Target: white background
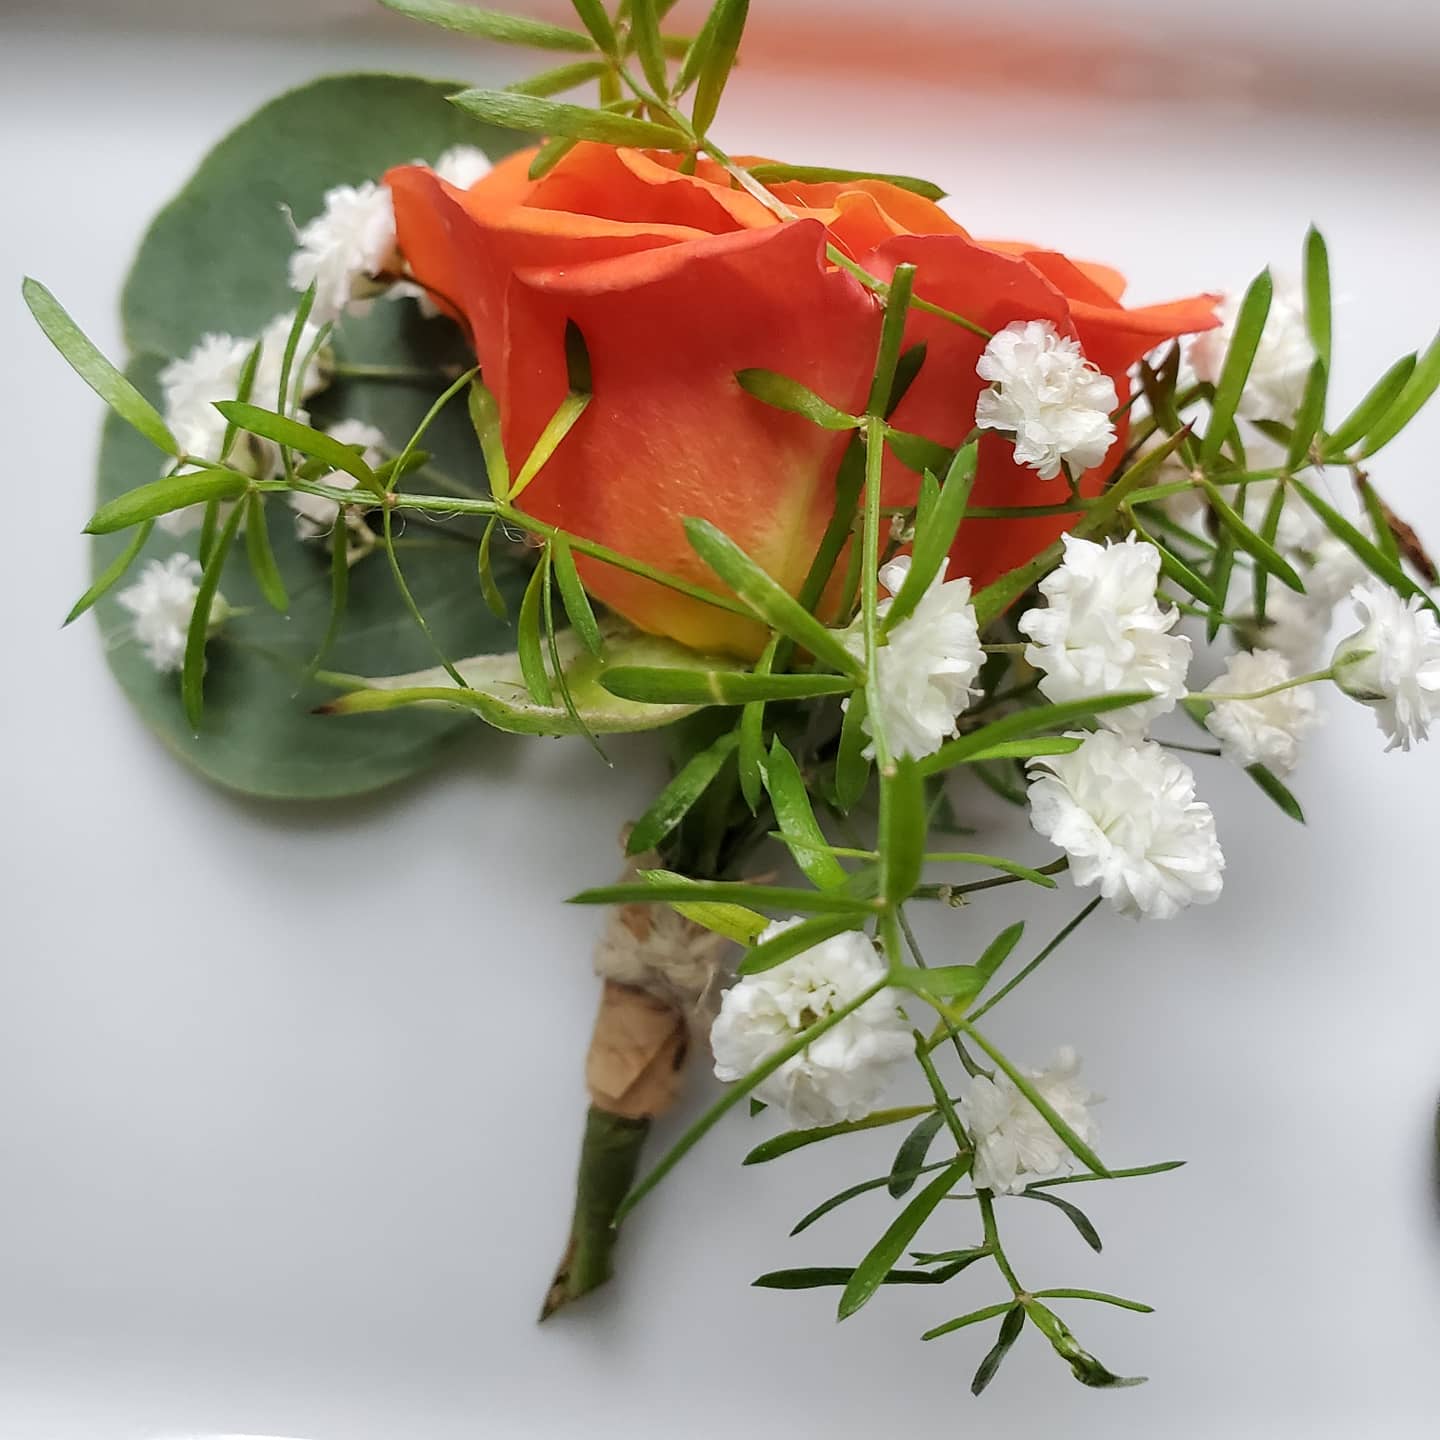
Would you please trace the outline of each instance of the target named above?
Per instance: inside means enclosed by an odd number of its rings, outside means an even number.
[[[860,1137],[747,1171],[737,1161],[771,1127],[735,1116],[645,1205],[625,1234],[622,1277],[601,1296],[541,1329],[532,1320],[568,1223],[593,989],[587,959],[597,917],[559,902],[614,870],[613,836],[662,776],[654,744],[623,743],[610,773],[582,746],[486,737],[432,777],[373,800],[316,809],[240,802],[199,783],[143,731],[111,683],[89,621],[62,635],[57,623],[82,586],[98,406],[32,328],[17,295],[22,270],[41,276],[111,354],[118,348],[114,298],[141,228],[214,140],[269,94],[325,70],[380,66],[485,76],[500,63],[335,5],[256,14],[294,34],[222,33],[190,6],[188,32],[140,29],[131,5],[11,13],[0,46],[5,544],[0,1009],[0,1434],[8,1440],[114,1440],[198,1430],[270,1432],[326,1440],[479,1436],[886,1435],[982,1426],[1093,1437],[1430,1436],[1436,1432],[1440,1235],[1433,1164],[1440,996],[1434,893],[1440,748],[1387,756],[1368,714],[1335,701],[1296,781],[1313,823],[1294,827],[1241,776],[1201,759],[1230,865],[1223,903],[1161,927],[1098,919],[995,1019],[996,1038],[1026,1061],[1073,1041],[1106,1103],[1102,1151],[1113,1166],[1185,1156],[1183,1172],[1078,1192],[1108,1242],[1097,1258],[1048,1207],[1006,1206],[1013,1255],[1026,1283],[1105,1288],[1155,1303],[1154,1317],[1071,1304],[1066,1313],[1089,1349],[1150,1385],[1114,1395],[1084,1392],[1032,1332],[979,1403],[965,1389],[986,1341],[975,1331],[921,1346],[921,1329],[998,1296],[982,1266],[943,1290],[890,1290],[843,1328],[832,1324],[833,1291],[786,1296],[747,1288],[754,1274],[786,1264],[851,1264],[888,1221],[888,1201],[861,1201],[790,1242],[793,1220],[829,1192],[888,1166],[894,1136]],[[952,82],[783,71],[761,58],[737,80],[727,130],[735,148],[932,175],[952,190],[951,211],[977,233],[1024,235],[1126,268],[1141,299],[1241,283],[1266,260],[1292,268],[1309,219],[1327,230],[1340,293],[1337,393],[1342,404],[1440,321],[1436,112],[1406,108],[1435,87],[1429,6],[1311,7],[1306,38],[1289,36],[1300,6],[1205,6],[1213,28],[1181,45],[1152,27],[1160,7],[1117,4],[1102,16],[1125,66],[1077,69],[1071,98],[1025,83],[1026,49],[1003,83],[957,64]],[[1440,538],[1434,413],[1386,453],[1376,476],[1401,511]],[[1008,889],[971,910],[929,917],[931,950],[964,959],[1022,904]],[[1027,857],[1045,853],[1016,818],[968,789],[956,797]],[[1017,21],[1052,62],[1074,41],[1031,2]],[[1078,904],[1068,888],[1029,907],[1036,944]],[[928,1230],[938,1248],[967,1240],[969,1207]]]

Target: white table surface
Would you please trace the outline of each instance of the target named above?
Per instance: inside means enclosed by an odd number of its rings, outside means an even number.
[[[100,408],[53,355],[19,304],[19,273],[38,274],[113,354],[117,287],[143,225],[214,139],[265,97],[312,74],[355,66],[456,70],[441,43],[403,51],[352,26],[284,41],[127,31],[117,4],[111,29],[73,17],[0,25],[4,429],[10,544],[5,548],[0,1063],[0,1436],[13,1440],[123,1440],[215,1430],[354,1440],[472,1437],[881,1436],[983,1427],[1093,1437],[1427,1437],[1437,1433],[1440,1243],[1433,1156],[1440,1050],[1435,894],[1440,748],[1385,756],[1369,715],[1336,701],[1296,780],[1313,822],[1296,828],[1235,772],[1200,761],[1230,863],[1224,903],[1161,927],[1099,920],[996,1017],[996,1037],[1026,1060],[1073,1041],[1105,1095],[1103,1151],[1113,1165],[1185,1156],[1183,1172],[1084,1192],[1107,1247],[1097,1258],[1047,1209],[1005,1218],[1024,1277],[1148,1298],[1154,1317],[1070,1306],[1080,1337],[1115,1369],[1153,1377],[1139,1391],[1086,1393],[1032,1333],[980,1403],[967,1396],[979,1335],[919,1344],[927,1325],[994,1297],[980,1267],[943,1291],[896,1290],[838,1329],[829,1292],[785,1296],[747,1288],[755,1273],[787,1264],[853,1262],[886,1222],[885,1203],[857,1203],[794,1242],[785,1233],[817,1199],[888,1164],[892,1136],[861,1137],[753,1170],[737,1162],[768,1124],[733,1117],[634,1218],[613,1287],[546,1328],[532,1320],[566,1228],[583,1098],[579,1070],[594,998],[587,957],[597,918],[559,901],[614,870],[613,836],[661,777],[656,746],[635,740],[607,773],[582,745],[489,740],[424,781],[375,799],[318,809],[240,802],[199,783],[146,734],[109,680],[94,627],[57,628],[86,575],[83,541]],[[1345,401],[1440,320],[1435,114],[1366,124],[1362,105],[1326,101],[1295,115],[1206,100],[1058,104],[903,85],[864,91],[755,68],[739,79],[729,132],[737,147],[935,175],[976,232],[1024,234],[1121,265],[1144,297],[1241,282],[1267,259],[1290,265],[1311,217],[1327,229],[1340,292],[1338,394]],[[1376,476],[1398,507],[1440,538],[1435,412],[1386,454]],[[1020,903],[1006,890],[982,912],[930,917],[932,947],[990,932]],[[1019,820],[964,792],[1023,855],[1044,853]],[[1069,891],[1031,907],[1037,937],[1075,908]],[[336,948],[337,902],[353,920]]]

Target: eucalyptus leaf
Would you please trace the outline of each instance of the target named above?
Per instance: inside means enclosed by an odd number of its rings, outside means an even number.
[[[316,81],[271,101],[222,140],[148,230],[121,300],[124,334],[136,357],[126,371],[128,380],[154,404],[159,370],[210,331],[253,336],[298,302],[286,274],[295,239],[286,213],[302,224],[321,210],[327,188],[376,178],[393,165],[436,156],[455,144],[475,144],[497,158],[516,146],[515,137],[483,127],[445,102],[458,85],[379,75],[346,75]],[[234,612],[206,647],[205,712],[198,736],[185,720],[174,678],[155,674],[129,636],[130,617],[109,594],[95,605],[111,669],[145,721],[176,754],[215,782],[253,794],[287,798],[327,798],[373,790],[433,765],[471,716],[437,705],[334,724],[310,713],[330,693],[308,678],[330,623],[331,559],[324,541],[302,541],[278,505],[269,527],[273,556],[291,603],[288,619],[272,612],[243,561],[232,558],[219,582]],[[351,417],[376,425],[396,446],[409,436],[444,383],[440,371],[461,372],[470,361],[452,323],[426,319],[407,301],[346,317],[332,341],[341,359],[438,373],[434,389],[340,376],[306,404],[317,428]],[[336,670],[408,672],[430,663],[430,649],[401,604],[382,558],[372,554],[349,569],[344,617],[326,659]],[[411,574],[412,589],[439,643],[455,655],[513,648],[513,632],[489,615],[475,584],[475,536],[466,544],[436,536]],[[118,421],[106,421],[97,498],[102,505],[154,479],[155,450]],[[480,474],[474,436],[459,413],[440,416],[426,439],[438,465],[455,474]],[[516,599],[529,563],[523,553],[505,544],[493,556],[497,586]],[[156,527],[136,557],[137,564],[189,547]],[[106,534],[93,543],[93,568],[101,576],[131,538]],[[245,488],[243,476],[217,487],[216,498],[232,498]],[[420,528],[413,525],[401,543],[418,543]]]

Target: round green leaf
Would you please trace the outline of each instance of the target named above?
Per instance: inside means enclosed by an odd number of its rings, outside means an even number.
[[[460,86],[397,77],[357,75],[323,79],[271,102],[219,143],[181,193],[156,219],[133,266],[122,302],[125,335],[136,353],[126,375],[152,402],[158,400],[157,374],[169,358],[185,354],[207,330],[250,336],[297,303],[285,272],[294,241],[286,210],[301,224],[320,210],[326,188],[377,178],[392,164],[435,158],[451,144],[476,144],[494,157],[514,147],[515,138],[478,124],[445,99]],[[155,527],[127,577],[95,605],[113,672],[144,719],[176,754],[221,785],[252,794],[290,798],[334,797],[372,790],[426,768],[457,729],[479,730],[472,717],[448,710],[416,710],[336,721],[311,714],[334,690],[303,682],[330,618],[329,556],[324,542],[299,540],[283,495],[265,500],[276,565],[290,600],[288,615],[275,614],[259,592],[240,544],[226,563],[220,592],[236,610],[207,647],[204,714],[197,735],[183,716],[177,676],[155,674],[129,635],[129,616],[115,599],[148,560],[198,548],[197,534],[176,538]],[[472,364],[452,323],[423,317],[413,301],[378,300],[367,316],[344,318],[332,342],[340,361],[436,371],[431,385],[342,378],[308,403],[313,423],[321,428],[348,417],[376,424],[398,451],[447,382],[441,370]],[[437,529],[412,516],[395,523],[406,578],[442,649],[452,658],[513,650],[514,632],[488,610],[475,575],[480,526],[460,518]],[[352,567],[346,615],[324,668],[362,674],[405,672],[434,664],[436,655],[403,605],[379,548]],[[162,456],[112,415],[102,440],[97,506],[158,477]],[[438,469],[484,492],[483,463],[461,401],[440,415],[422,442]],[[528,567],[517,550],[495,546],[492,559],[499,585],[517,602]],[[95,537],[92,568],[98,576],[134,537],[124,532]]]

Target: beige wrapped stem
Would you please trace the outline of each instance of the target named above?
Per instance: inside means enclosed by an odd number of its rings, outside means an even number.
[[[728,941],[663,906],[632,904],[614,908],[596,951],[595,969],[604,982],[586,1063],[586,1081],[591,1101],[583,1137],[572,1226],[565,1253],[545,1298],[540,1319],[603,1284],[612,1275],[616,1211],[634,1181],[651,1122],[674,1106],[681,1092],[685,1061],[693,1048],[705,1053]],[[657,863],[652,855],[632,859],[621,879],[634,880],[637,870]]]

